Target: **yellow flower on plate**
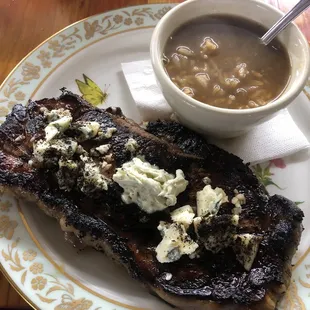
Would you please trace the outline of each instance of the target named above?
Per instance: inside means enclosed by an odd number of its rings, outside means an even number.
[[[37,275],[35,274],[39,274],[43,272],[43,268],[44,268],[42,264],[40,263],[34,263],[30,266],[30,270],[33,274]]]
[[[37,277],[32,279],[31,284],[33,290],[43,290],[45,287],[47,283],[47,280],[41,276],[37,276]]]
[[[35,251],[30,249],[31,250],[24,251],[23,256],[24,261],[32,261],[36,258],[37,254]]]

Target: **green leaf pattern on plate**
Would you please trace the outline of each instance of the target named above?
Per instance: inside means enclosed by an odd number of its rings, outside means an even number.
[[[295,201],[296,206],[297,205],[300,205],[304,203],[304,201]]]
[[[254,173],[258,179],[260,183],[264,185],[266,187],[272,185],[276,187],[281,190],[285,189],[283,188],[282,188],[272,180],[272,176],[274,175],[270,170],[273,165],[275,168],[284,169],[286,168],[286,165],[283,159],[273,159],[275,160],[271,160],[267,163],[258,164],[251,167]],[[302,204],[305,202],[303,201],[294,201],[297,206]]]
[[[258,179],[260,183],[264,185],[266,187],[270,185],[276,186],[279,189],[283,189],[272,180],[273,173],[270,170],[272,164],[271,160],[267,166],[266,166],[263,164],[258,164],[252,167],[254,173]]]

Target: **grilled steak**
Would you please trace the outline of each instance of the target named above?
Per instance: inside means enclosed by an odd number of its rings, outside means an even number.
[[[58,220],[63,231],[74,236],[80,241],[105,253],[126,267],[132,277],[142,282],[144,286],[167,302],[182,309],[275,309],[277,302],[289,285],[291,274],[291,260],[300,241],[303,213],[292,201],[278,195],[270,196],[251,171],[239,158],[207,143],[202,137],[177,123],[160,121],[149,123],[146,129],[123,116],[119,108],[105,110],[94,108],[79,97],[63,89],[60,98],[30,101],[27,107],[16,105],[0,128],[0,188],[33,201],[48,215]],[[135,157],[144,162],[164,170],[167,175],[174,175],[178,169],[182,171],[188,183],[185,190],[178,193],[177,202],[158,212],[147,212],[136,204],[124,199],[124,188],[116,181],[115,172]],[[205,188],[219,188],[218,193],[225,196],[207,218],[200,217],[197,225],[189,224],[186,238],[200,247],[191,255],[183,255],[170,262],[160,263],[156,251],[162,239],[157,225],[171,225],[170,212],[185,205],[191,205],[195,213],[200,211],[196,208],[198,200],[197,192]],[[56,148],[50,153],[39,153],[39,144],[49,135],[53,138],[56,128],[71,155],[70,166],[62,165],[62,151]],[[72,121],[65,129],[55,126],[50,133],[45,129],[53,119],[51,110],[71,111]],[[91,135],[90,131],[81,130],[81,124],[99,124],[101,135]],[[244,243],[244,237],[255,236],[258,241],[255,250],[248,248],[248,253],[244,250],[250,243],[249,239]],[[93,175],[100,170],[100,180],[93,186]],[[245,262],[254,250],[255,254],[249,265],[242,263],[242,258]],[[95,165],[104,157],[104,166]],[[85,154],[92,154],[92,159],[89,163]],[[135,145],[129,147],[128,141],[134,141]],[[87,175],[86,166],[93,169]],[[77,147],[72,141],[79,141]]]

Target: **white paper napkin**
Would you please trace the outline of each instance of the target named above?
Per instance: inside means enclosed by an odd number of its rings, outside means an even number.
[[[246,162],[254,164],[291,155],[309,147],[309,142],[295,123],[286,109],[277,114],[274,118],[256,127],[246,134],[240,137],[229,139],[211,139],[211,142],[228,151],[240,157]],[[157,84],[150,61],[147,60],[128,63],[123,63],[122,68],[131,93],[143,120],[148,121],[160,119],[169,119],[173,111],[164,98]]]

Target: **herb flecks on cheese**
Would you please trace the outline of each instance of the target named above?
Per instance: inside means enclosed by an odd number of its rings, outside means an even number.
[[[43,113],[46,118],[48,122],[49,123],[57,120],[63,117],[71,117],[71,113],[69,110],[61,108],[59,109],[54,109],[49,111],[49,110],[45,108],[41,108]]]
[[[219,210],[220,207],[222,203],[228,202],[228,198],[226,194],[223,190],[223,189],[216,187],[218,188],[212,189],[211,185],[206,185],[203,189],[203,190],[197,192],[196,196],[197,204],[197,213],[198,217],[210,216],[211,215],[216,215]]]
[[[75,123],[74,124],[73,128],[78,132],[77,141],[80,142],[86,141],[91,139],[97,136],[98,133],[100,128],[100,124],[97,122],[93,122],[89,121],[85,122],[79,121]]]
[[[236,233],[236,227],[233,223],[230,215],[224,214],[226,215],[219,215],[221,216],[213,215],[204,218],[200,221],[198,223],[194,222],[195,228],[197,235],[198,239],[203,243],[206,249],[213,252],[213,253],[217,253],[223,249],[231,246],[233,242],[233,238]]]
[[[47,153],[59,155],[59,157],[62,156],[66,158],[71,158],[76,151],[78,145],[77,142],[70,138],[66,138],[62,139],[56,139],[49,141],[40,140],[33,145],[33,155],[36,161],[43,164],[45,156]]]
[[[92,158],[85,156],[81,155],[80,157],[83,162],[84,162],[84,166],[82,170],[83,175],[79,178],[78,183],[80,190],[86,194],[89,194],[97,190],[108,190],[108,185],[110,181],[110,180],[101,173],[100,168],[101,170],[101,165],[100,163],[96,163]]]
[[[185,178],[182,170],[176,170],[176,175],[170,174],[164,170],[155,166],[136,157],[130,161],[122,165],[122,167],[117,169],[116,173],[113,176],[113,180],[121,186],[124,190],[122,195],[122,199],[126,204],[135,203],[143,210],[148,213],[151,213],[163,210],[170,206],[177,204],[177,196],[186,189],[188,182]]]
[[[58,163],[59,168],[56,174],[57,179],[58,183],[60,189],[66,191],[70,191],[74,188],[76,184],[76,180],[79,172],[79,167],[77,162],[73,160],[61,158]]]
[[[101,145],[87,151],[77,143],[86,141],[96,137],[100,129],[100,123],[91,121],[79,121],[72,123],[72,117],[69,110],[61,109],[48,111],[50,110],[41,107],[40,111],[44,116],[48,124],[45,129],[46,139],[37,141],[33,145],[33,159],[31,163],[39,167],[54,168],[56,178],[60,189],[66,191],[70,191],[73,189],[77,189],[88,195],[100,190],[108,190],[108,185],[111,180],[104,175],[112,166],[99,156],[102,155],[106,157],[111,145],[109,144]],[[106,135],[109,137],[117,130],[115,128],[108,128]],[[93,151],[96,155],[96,161],[91,156]],[[65,130],[70,129],[70,138]]]
[[[132,138],[129,138],[125,145],[125,148],[129,151],[133,153],[133,152],[138,151],[136,150],[140,147],[139,146],[136,140]]]
[[[189,255],[195,252],[198,247],[198,244],[190,238],[190,237],[186,232],[184,225],[177,223],[172,223],[172,224],[165,222],[160,222],[158,228],[163,238],[156,248],[157,260],[161,263],[170,263],[176,261],[181,258],[182,255]]]
[[[236,214],[232,215],[232,219],[231,217],[232,223],[233,225],[238,226],[239,222],[239,215]]]
[[[99,131],[98,135],[103,138],[108,139],[112,137],[113,133],[117,132],[117,128],[111,127],[109,128],[107,128],[105,132]]]
[[[52,122],[51,122],[46,126],[45,131],[45,140],[48,141],[52,140],[53,139],[58,135],[66,131],[70,126],[72,121],[72,117],[70,116],[64,116]]]
[[[186,229],[191,225],[195,216],[195,214],[191,206],[187,205],[184,206],[174,210],[170,215],[173,222],[181,224],[183,224]]]
[[[255,234],[238,234],[234,236],[234,241],[233,249],[236,255],[237,260],[242,264],[245,269],[245,270],[249,271],[251,268],[255,260],[262,237],[254,235]]]

